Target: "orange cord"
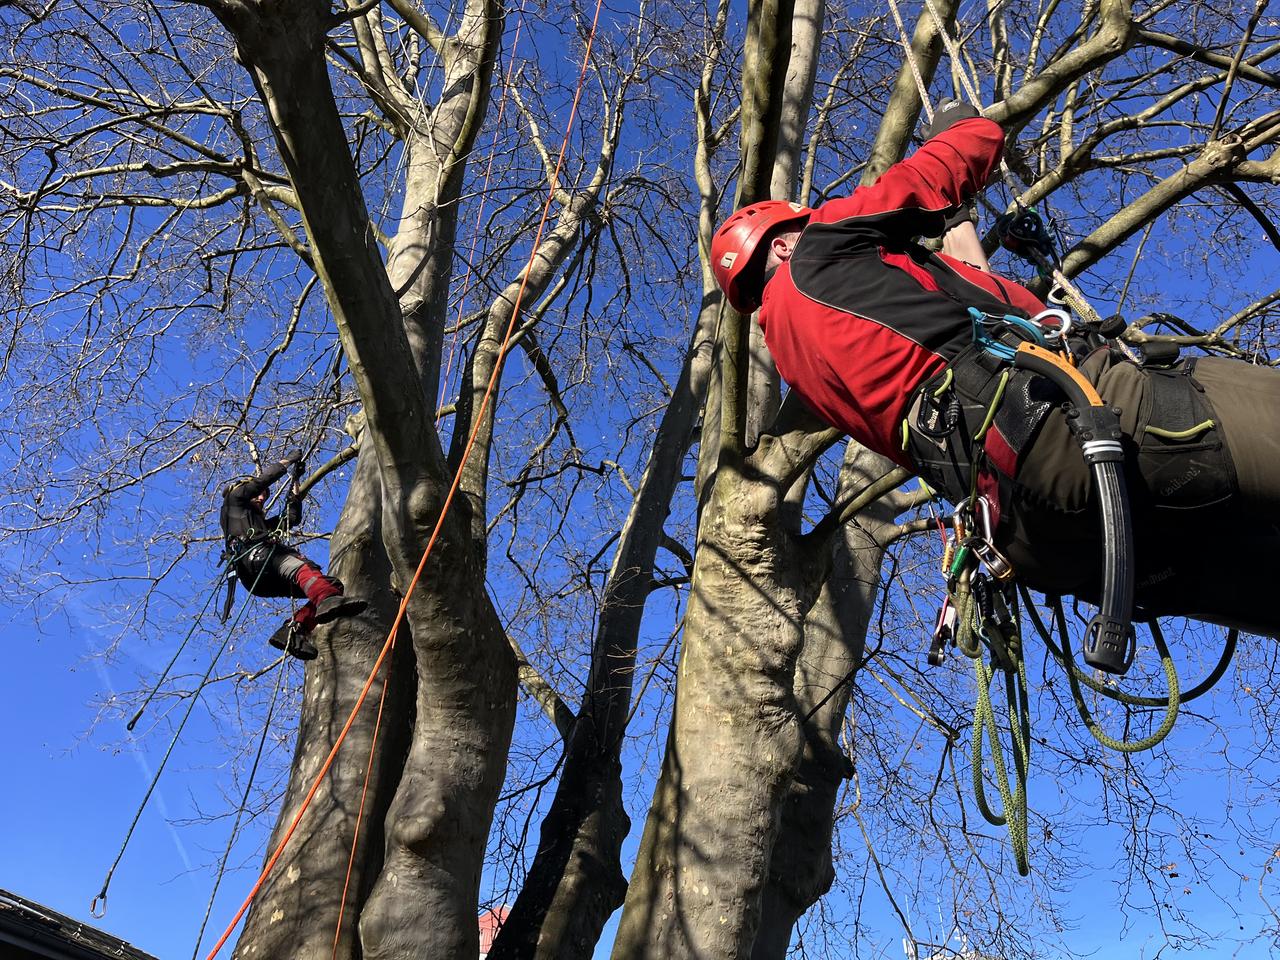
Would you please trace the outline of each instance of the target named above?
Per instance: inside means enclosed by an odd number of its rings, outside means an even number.
[[[354,865],[370,779],[379,735],[387,691],[390,684],[390,668],[388,677],[384,679],[366,769],[353,835],[353,839],[340,904],[332,951],[332,960],[336,960],[351,877]]]
[[[400,604],[390,632],[350,714],[299,809],[253,887],[207,958],[213,960],[225,944],[251,904],[288,844],[342,745],[394,641],[411,597],[439,535],[461,481],[462,474],[484,421],[484,416],[503,365],[520,311],[529,278],[549,215],[584,85],[591,50],[603,0],[597,0],[592,24],[585,47],[583,61],[566,130],[527,264],[524,270],[509,322],[467,443],[427,545]]]
[[[370,778],[380,731],[380,726],[389,678],[384,684],[371,742],[369,756],[353,833],[353,837],[334,936],[331,960],[337,959],[350,882],[358,847]],[[463,279],[454,331],[445,369],[440,382],[440,394],[437,404],[437,411],[443,404],[444,392],[455,357],[464,302],[474,273],[472,266],[487,198],[487,190],[498,145],[498,136],[496,131],[487,161],[483,185],[480,192],[481,197],[467,260],[467,270]],[[515,55],[523,25],[520,18],[514,35],[509,66],[503,85],[503,95],[500,101],[495,127],[500,128],[507,100],[507,94],[514,71]],[[437,422],[442,417],[437,413]]]

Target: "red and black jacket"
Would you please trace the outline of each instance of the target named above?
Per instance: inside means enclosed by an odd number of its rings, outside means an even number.
[[[900,424],[915,387],[941,371],[971,339],[970,305],[997,314],[1034,315],[1045,307],[1027,288],[920,246],[915,237],[942,235],[946,218],[984,187],[999,163],[1005,137],[998,124],[981,117],[962,120],[926,142],[914,155],[888,169],[873,186],[857,188],[851,196],[830,201],[815,209],[791,257],[767,282],[758,319],[781,376],[817,414],[870,449],[912,469],[912,464],[901,448]]]

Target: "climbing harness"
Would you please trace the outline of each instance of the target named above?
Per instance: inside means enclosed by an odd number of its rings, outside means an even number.
[[[1071,336],[1074,326],[1070,316],[1061,310],[1049,310],[1031,319],[1014,315],[994,316],[970,307],[974,344],[960,353],[942,374],[922,386],[903,426],[903,445],[932,486],[947,493],[972,530],[977,494],[983,494],[985,522],[992,528],[998,520],[998,475],[1013,478],[1021,451],[1028,446],[1054,404],[1032,398],[1031,376],[1041,377],[1057,387],[1068,403],[1067,423],[1090,470],[1099,501],[1103,532],[1104,558],[1100,611],[1091,623],[1084,646],[1085,662],[1110,673],[1124,673],[1134,644],[1131,622],[1134,586],[1133,533],[1124,475],[1119,412],[1106,404],[1073,362]],[[955,544],[958,556],[977,550],[995,557],[991,528],[973,542]],[[1006,398],[1015,395],[1018,401],[1006,405]]]
[[[1064,310],[1050,310],[1031,318],[1012,315],[994,316],[970,307],[973,341],[941,374],[921,387],[903,428],[904,443],[934,489],[943,490],[956,505],[949,536],[944,529],[942,572],[948,590],[929,646],[929,664],[941,664],[950,645],[974,661],[976,689],[971,762],[975,803],[989,824],[1008,827],[1016,868],[1023,877],[1030,872],[1027,787],[1032,742],[1015,568],[994,544],[1000,502],[996,466],[1012,477],[1019,457],[1053,404],[1031,402],[1031,379],[1040,377],[1055,385],[1066,399],[1068,423],[1092,475],[1100,499],[1105,551],[1101,606],[1086,630],[1085,659],[1092,666],[1119,674],[1129,667],[1135,646],[1131,617],[1133,592],[1133,536],[1123,475],[1118,412],[1107,406],[1073,363],[1072,339],[1086,334]],[[1011,771],[990,691],[997,672],[1003,674]],[[987,799],[983,770],[988,743],[1001,809],[997,813]],[[1018,394],[1018,402],[1005,406],[1009,395]]]

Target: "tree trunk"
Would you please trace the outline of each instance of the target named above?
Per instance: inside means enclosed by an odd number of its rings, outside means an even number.
[[[630,704],[640,626],[667,515],[711,373],[710,349],[717,309],[703,305],[680,378],[660,424],[651,455],[623,532],[606,586],[599,622],[593,665],[583,705],[566,749],[565,767],[549,814],[543,823],[539,847],[521,891],[489,954],[490,959],[589,960],[610,915],[622,904],[627,885],[621,867],[621,846],[631,825],[622,803],[620,751]]]
[[[780,826],[773,845],[768,882],[763,897],[761,925],[751,956],[753,960],[782,960],[786,955],[797,920],[829,890],[835,875],[831,849],[835,807],[842,785],[853,769],[838,740],[851,692],[854,672],[864,656],[867,630],[876,601],[884,552],[884,531],[892,524],[894,509],[882,500],[858,515],[858,525],[846,524],[835,543],[832,570],[805,622],[804,643],[797,666],[794,688],[797,711],[804,720],[805,750],[784,802]],[[888,460],[850,444],[852,460],[845,463],[838,500],[862,488],[894,467]]]
[[[252,905],[233,957],[239,960],[285,957],[331,957],[359,800],[363,787],[382,682],[390,682],[369,785],[337,957],[358,960],[360,953],[354,932],[363,902],[383,857],[382,821],[393,794],[409,739],[413,678],[412,647],[405,636],[368,696],[371,702],[354,723],[342,749],[266,885]],[[370,599],[365,613],[319,628],[315,635],[321,656],[307,665],[301,716],[290,776],[268,851],[274,851],[311,785],[368,676],[390,630],[398,602],[390,588],[390,565],[380,539],[381,496],[375,457],[367,451],[359,457],[347,501],[332,541],[329,572],[343,580],[348,593]]]
[[[299,202],[313,253],[368,420],[368,438],[379,462],[382,493],[382,538],[391,562],[393,586],[404,595],[419,676],[413,738],[396,795],[386,816],[386,861],[362,912],[360,930],[365,957],[468,956],[478,953],[478,893],[488,829],[503,777],[514,716],[516,672],[514,658],[486,592],[468,535],[469,509],[458,501],[444,523],[415,590],[407,595],[443,507],[449,479],[396,300],[379,255],[326,70],[323,39],[329,24],[327,5],[295,1],[259,8],[220,4],[218,13],[236,34],[242,57],[253,71]]]
[[[679,669],[676,707],[657,790],[651,807],[613,953],[615,960],[748,957],[754,942],[780,803],[800,759],[802,739],[791,692],[796,660],[801,645],[804,615],[812,600],[794,540],[779,525],[780,486],[763,479],[749,480],[722,468],[703,516]]]

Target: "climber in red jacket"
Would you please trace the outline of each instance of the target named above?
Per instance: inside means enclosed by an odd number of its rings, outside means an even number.
[[[948,115],[939,114],[934,134],[911,158],[890,168],[876,183],[813,209],[769,200],[737,211],[717,232],[711,249],[717,278],[731,305],[745,313],[760,307],[758,319],[780,374],[815,412],[868,447],[904,466],[915,466],[900,446],[900,425],[913,390],[943,369],[971,340],[968,306],[1031,316],[1046,307],[1026,288],[947,255],[928,253],[915,238],[942,235],[948,216],[963,208],[989,180],[1002,155],[1004,136],[1000,126],[959,105]]]
[[[735,212],[714,234],[711,253],[715,276],[730,305],[744,313],[759,309],[758,321],[781,376],[816,414],[872,450],[920,474],[957,505],[970,496],[975,481],[993,515],[991,540],[1012,562],[1020,580],[1045,592],[1091,596],[1097,592],[1099,530],[1089,469],[1070,433],[1061,393],[1042,377],[1020,370],[1001,380],[1007,367],[981,348],[1022,325],[1050,332],[1064,316],[1027,323],[1046,308],[1028,289],[988,271],[980,252],[954,257],[945,251],[976,249],[971,226],[949,235],[941,254],[928,251],[918,239],[943,236],[996,171],[1004,148],[1004,130],[965,104],[940,108],[920,149],[869,185],[812,209],[778,200],[756,203]],[[1076,350],[1079,371],[1118,412],[1137,547],[1136,601],[1142,613],[1190,616],[1280,635],[1280,611],[1269,599],[1271,557],[1280,543],[1280,372],[1224,358],[1203,357],[1138,364],[1096,334]]]

